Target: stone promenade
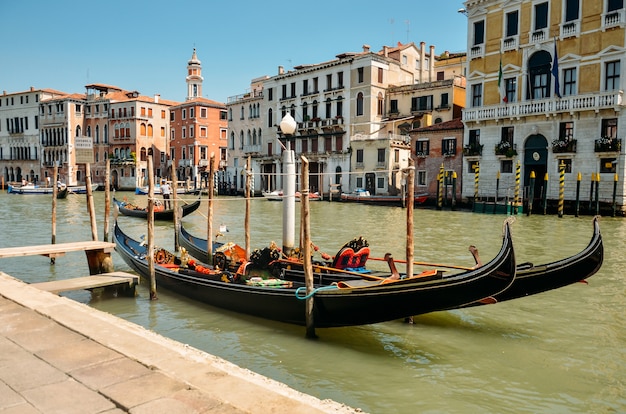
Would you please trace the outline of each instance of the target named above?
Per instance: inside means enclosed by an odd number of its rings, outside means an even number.
[[[301,393],[275,381],[236,366],[226,361],[184,344],[178,343],[139,326],[63,297],[41,291],[0,271],[0,414],[57,413],[61,414],[122,413],[144,414],[211,413],[356,413],[362,411],[328,400],[323,400]]]

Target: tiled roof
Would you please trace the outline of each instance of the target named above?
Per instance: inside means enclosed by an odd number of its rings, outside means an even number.
[[[446,130],[463,129],[464,126],[461,118],[456,118],[449,121],[438,123],[428,126],[414,129],[409,132],[412,132],[439,131]]]

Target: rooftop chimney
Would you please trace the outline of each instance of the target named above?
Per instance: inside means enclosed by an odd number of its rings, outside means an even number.
[[[364,44],[362,48],[363,48],[363,52],[368,53],[370,52],[370,45]]]
[[[279,75],[283,75],[284,73],[284,68],[281,64],[281,66],[278,66],[278,73]]]

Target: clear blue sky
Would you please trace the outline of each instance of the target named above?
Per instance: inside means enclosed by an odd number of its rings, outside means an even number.
[[[280,64],[287,70],[294,66],[327,61],[344,52],[359,52],[366,43],[376,52],[386,45],[410,41],[435,46],[435,53],[466,51],[466,17],[456,11],[463,6],[460,0],[399,0],[389,3],[371,0],[356,1],[328,0],[305,1],[197,0],[124,0],[89,1],[61,0],[49,1],[19,0],[0,0],[0,57],[0,91],[19,92],[30,88],[50,88],[72,93],[83,93],[85,84],[98,83],[114,85],[126,90],[137,90],[144,95],[160,94],[163,99],[183,101],[186,95],[186,66],[195,46],[203,69],[203,94],[206,98],[225,103],[228,97],[244,93],[248,90],[251,79],[265,75],[274,76]]]

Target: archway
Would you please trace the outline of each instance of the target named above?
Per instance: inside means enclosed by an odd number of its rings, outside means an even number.
[[[530,183],[530,175],[531,171],[535,173],[535,179],[533,199],[533,209],[540,206],[535,204],[541,202],[543,194],[546,190],[545,175],[547,171],[548,145],[547,139],[542,134],[536,134],[528,137],[525,143],[524,152],[524,188],[529,189]]]
[[[118,174],[117,170],[112,170],[111,173],[111,185],[113,189],[118,190],[119,190],[119,183]]]

